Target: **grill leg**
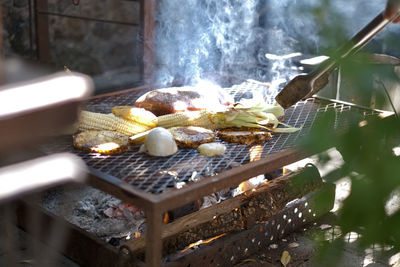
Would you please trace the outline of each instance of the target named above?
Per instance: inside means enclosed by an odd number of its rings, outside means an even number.
[[[160,213],[153,209],[146,212],[147,229],[146,232],[146,265],[154,267],[161,266],[162,250],[161,230],[162,222]]]

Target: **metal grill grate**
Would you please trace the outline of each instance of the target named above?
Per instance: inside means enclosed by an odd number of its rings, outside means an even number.
[[[129,151],[118,155],[102,155],[95,153],[89,153],[73,149],[71,136],[65,136],[46,146],[45,153],[53,153],[63,151],[73,152],[83,158],[88,166],[107,174],[123,180],[138,189],[156,194],[162,193],[170,188],[178,188],[186,183],[198,180],[208,176],[212,176],[231,167],[248,163],[250,159],[250,146],[246,145],[225,143],[228,152],[221,156],[210,158],[200,155],[196,149],[182,148],[175,154],[167,158],[153,157],[138,152],[140,146],[132,146]],[[311,99],[298,103],[285,111],[285,122],[296,127],[304,126],[301,131],[290,134],[283,134],[275,133],[270,141],[256,148],[262,152],[261,158],[294,146],[302,136],[308,133],[318,117],[330,109],[335,111],[335,121],[331,123],[333,130],[346,128],[350,122],[350,117],[356,116],[361,120],[372,111],[342,104],[332,103],[325,103],[321,100]],[[143,92],[134,91],[111,96],[93,99],[87,103],[85,109],[90,111],[106,113],[110,113],[112,107],[119,105],[132,105]],[[262,92],[266,97],[267,102],[273,102],[273,97],[266,84],[248,81],[227,89],[234,97],[237,102],[242,98],[250,98],[254,94]]]

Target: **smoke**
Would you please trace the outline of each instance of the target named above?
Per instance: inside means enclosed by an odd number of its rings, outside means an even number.
[[[242,71],[256,63],[254,47],[256,46],[255,42],[260,42],[259,35],[257,12],[257,0],[242,1],[238,0],[206,0],[202,1],[192,0],[181,1],[177,0],[165,0],[160,2],[159,7],[157,33],[156,41],[157,49],[156,53],[158,62],[157,81],[164,83],[169,83],[178,78],[191,79],[187,83],[195,83],[204,73]]]
[[[223,73],[245,78],[274,82],[285,81],[298,72],[294,68],[293,57],[269,58],[265,54],[282,56],[298,52],[308,55],[321,55],[338,46],[353,35],[384,9],[386,1],[339,0],[203,0],[161,0],[157,8],[156,51],[157,65],[156,78],[159,83],[170,84],[176,79],[180,79],[186,84],[196,84],[206,73]],[[374,52],[383,53],[387,52],[389,46],[382,41],[395,31],[395,25],[390,25],[386,31],[382,33],[373,41],[371,46]]]

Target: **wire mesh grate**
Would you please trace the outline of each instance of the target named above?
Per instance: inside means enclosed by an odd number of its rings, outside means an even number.
[[[224,170],[250,162],[250,150],[252,146],[222,142],[227,146],[226,154],[211,158],[203,156],[195,149],[185,148],[180,148],[176,154],[166,158],[149,156],[138,152],[140,146],[132,146],[128,151],[118,155],[103,155],[96,153],[90,153],[74,149],[71,136],[64,136],[43,147],[46,153],[52,153],[64,151],[73,152],[82,158],[88,166],[127,182],[139,190],[156,194],[162,193],[170,188],[178,188],[184,184],[215,175]],[[284,134],[274,133],[272,139],[268,142],[258,146],[258,150],[262,152],[260,158],[265,158],[272,154],[295,146],[301,137],[308,134],[310,130],[320,116],[330,110],[334,110],[335,118],[331,126],[333,130],[347,128],[355,114],[361,120],[371,113],[371,111],[360,108],[318,100],[312,98],[298,103],[285,111],[285,123],[297,127],[303,127],[300,131],[290,134]],[[133,91],[115,95],[92,99],[86,105],[83,109],[95,112],[110,113],[112,107],[123,105],[133,105],[136,99],[145,92]],[[243,98],[249,98],[261,92],[267,102],[273,102],[273,94],[269,92],[267,85],[257,82],[248,81],[225,89],[238,101]]]

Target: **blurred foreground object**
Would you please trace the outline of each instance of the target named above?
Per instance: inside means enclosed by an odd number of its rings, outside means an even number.
[[[45,188],[49,186],[76,179],[81,180],[86,169],[84,162],[72,154],[65,153],[44,157],[36,149],[39,143],[52,136],[56,135],[76,122],[81,105],[91,94],[93,90],[92,80],[88,76],[76,73],[58,73],[50,75],[40,76],[47,71],[31,63],[24,64],[21,60],[0,61],[2,82],[9,84],[0,86],[0,167],[0,202],[27,192]],[[40,157],[37,159],[21,162],[32,157]],[[30,80],[30,77],[41,77]]]
[[[67,182],[83,182],[86,174],[86,165],[79,157],[68,153],[60,153],[49,156],[42,157],[35,159],[7,166],[0,169],[0,204],[6,201],[32,193],[47,189]]]
[[[31,145],[43,140],[47,137],[54,135],[71,125],[77,120],[79,108],[80,104],[88,98],[92,92],[93,88],[92,81],[88,76],[76,73],[58,73],[29,81],[7,85],[0,88],[0,130],[0,155],[6,153],[10,152],[28,145]]]
[[[71,182],[84,182],[87,171],[86,165],[79,157],[69,153],[61,153],[43,157],[38,146],[52,136],[60,134],[63,130],[76,122],[81,105],[91,94],[93,89],[92,80],[87,76],[76,73],[59,73],[43,76],[40,68],[35,65],[25,64],[21,61],[16,60],[9,62],[0,62],[0,107],[0,219],[1,239],[5,245],[1,252],[5,256],[0,259],[0,266],[16,266],[19,256],[15,245],[18,241],[15,234],[15,228],[16,218],[22,214],[17,207],[18,200],[37,203],[37,193],[52,187]],[[46,248],[35,239],[31,242],[32,260],[38,266],[58,266],[55,252],[66,244],[68,229],[62,223],[46,224],[41,224],[41,217],[34,211],[30,210],[25,212],[30,223],[29,232],[36,236],[44,236],[52,245],[51,249]]]

